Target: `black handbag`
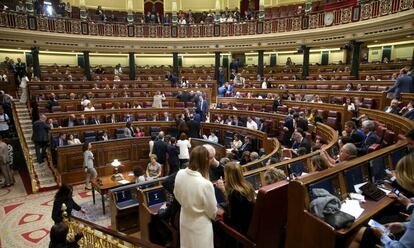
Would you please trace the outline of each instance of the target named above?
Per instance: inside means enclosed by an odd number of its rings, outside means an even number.
[[[335,229],[346,228],[351,226],[355,220],[355,217],[347,213],[340,211],[339,211],[335,213],[327,216],[324,218],[325,222],[326,222],[335,228]]]

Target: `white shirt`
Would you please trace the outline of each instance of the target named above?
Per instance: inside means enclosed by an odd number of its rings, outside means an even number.
[[[354,103],[349,103],[351,104],[347,105],[347,110],[350,111],[355,111],[355,107]],[[346,106],[346,103],[343,105]]]
[[[178,148],[179,146],[180,153],[178,157],[180,158],[178,159],[189,159],[189,148],[191,148],[191,144],[190,144],[189,140],[178,140],[177,143]]]
[[[255,121],[251,120],[252,121],[247,121],[246,126],[248,129],[257,130],[258,128],[257,123]]]
[[[267,89],[267,83],[264,81],[261,86],[262,89]]]
[[[95,111],[95,109],[92,105],[92,107],[88,108],[90,107],[86,107],[85,106],[84,111]]]
[[[212,136],[214,135],[209,135],[208,140],[215,143],[218,143],[218,137],[216,135]]]

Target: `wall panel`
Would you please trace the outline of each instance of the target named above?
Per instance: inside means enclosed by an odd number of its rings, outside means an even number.
[[[77,58],[76,54],[51,54],[40,52],[39,57],[39,61],[41,65],[52,65],[56,63],[58,65],[64,65],[77,66]]]

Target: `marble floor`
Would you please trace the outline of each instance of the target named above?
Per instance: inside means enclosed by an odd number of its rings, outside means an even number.
[[[0,248],[19,248],[32,247],[47,248],[49,243],[49,232],[53,223],[51,216],[53,201],[56,190],[33,194],[27,194],[20,176],[17,172],[15,175],[16,183],[14,186],[7,188],[0,188]],[[106,202],[106,215],[104,216],[102,212],[102,207],[99,194],[96,204],[93,204],[91,191],[84,191],[84,185],[74,186],[73,199],[87,211],[85,215],[75,212],[73,214],[105,227],[110,227],[110,220],[109,201]]]

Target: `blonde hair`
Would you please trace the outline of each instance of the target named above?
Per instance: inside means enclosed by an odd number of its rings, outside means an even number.
[[[200,172],[203,177],[207,179],[209,178],[209,156],[208,149],[201,145],[199,146],[198,146],[193,149],[192,150],[190,154],[189,164],[188,168],[194,171],[196,171]]]
[[[149,155],[150,160],[151,159],[153,159],[157,160],[157,155],[156,154],[153,154]]]
[[[242,170],[240,165],[234,162],[230,162],[225,165],[224,171],[225,183],[225,188],[228,195],[232,190],[234,190],[238,192],[243,196],[247,198],[247,200],[251,202],[255,202],[255,191],[253,187],[250,183],[246,181],[243,175]]]
[[[413,167],[414,161],[414,154],[410,154],[401,158],[398,163],[395,170],[397,181],[403,188],[411,192],[412,193],[414,193],[414,165]]]

